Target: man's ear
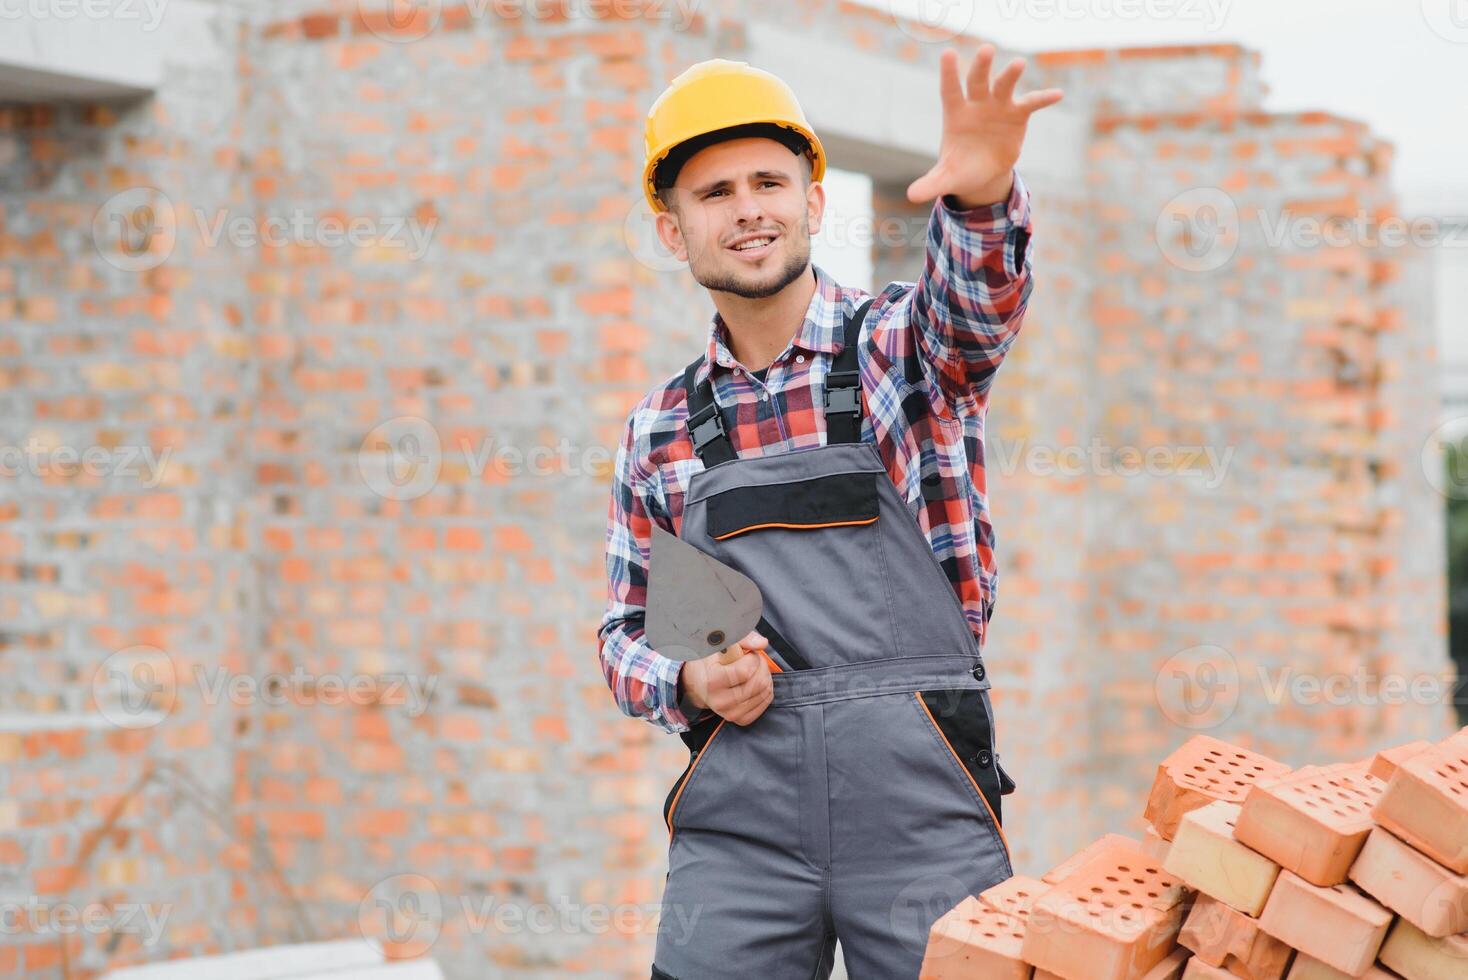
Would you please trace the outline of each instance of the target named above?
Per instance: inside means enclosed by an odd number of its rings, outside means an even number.
[[[807,216],[809,236],[813,237],[820,233],[826,201],[824,194],[824,188],[820,182],[812,182],[807,189]]]
[[[687,246],[677,218],[670,210],[659,211],[655,216],[655,230],[660,243],[674,258],[681,262],[688,262]]]

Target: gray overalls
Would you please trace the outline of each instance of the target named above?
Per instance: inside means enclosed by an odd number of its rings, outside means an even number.
[[[999,826],[1000,797],[1015,787],[998,766],[985,668],[956,594],[871,443],[863,440],[857,339],[869,301],[843,327],[844,346],[832,364],[825,395],[826,446],[748,459],[736,458],[709,382],[694,386],[697,360],[685,371],[691,439],[705,467],[690,477],[679,537],[754,579],[764,596],[764,617],[756,629],[770,640],[774,696],[767,710],[749,726],[730,724],[710,711],[681,736],[690,748],[689,764],[669,792],[663,812],[670,832],[669,862],[652,975],[655,980],[800,980],[829,977],[838,937],[851,980],[916,980],[931,923],[961,900],[1013,875],[1008,849]]]

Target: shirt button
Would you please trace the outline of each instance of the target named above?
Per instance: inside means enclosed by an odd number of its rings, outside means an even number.
[[[1009,217],[1012,222],[1018,223],[1021,217],[1021,213],[1017,210],[1010,213]]]
[[[760,400],[765,401],[763,400],[768,400],[768,391],[760,391],[759,396]]]
[[[972,675],[976,680],[983,681],[986,675],[984,664],[980,663],[974,666],[971,671]]]
[[[804,363],[806,357],[802,354],[798,354],[795,360],[799,363]]]

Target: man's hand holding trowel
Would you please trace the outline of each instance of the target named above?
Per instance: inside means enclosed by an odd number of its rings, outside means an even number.
[[[700,709],[707,708],[724,718],[741,726],[750,724],[762,714],[773,698],[773,684],[770,667],[765,658],[754,654],[767,648],[768,639],[751,630],[745,637],[725,650],[700,659],[685,662],[680,670],[679,698]]]
[[[763,598],[756,584],[741,572],[715,559],[654,524],[652,533],[646,624],[648,642],[658,653],[684,662],[679,673],[679,701],[699,709],[708,709],[740,726],[750,724],[762,714],[773,698],[771,671],[780,669],[765,653],[769,640],[754,630],[763,613]],[[740,640],[728,645],[728,637],[740,636]]]

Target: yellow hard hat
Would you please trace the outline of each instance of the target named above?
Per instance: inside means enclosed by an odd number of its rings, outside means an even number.
[[[658,167],[673,154],[677,168],[695,151],[720,140],[743,135],[768,135],[797,151],[804,149],[811,157],[813,182],[821,180],[825,170],[825,153],[789,86],[773,74],[734,60],[712,59],[695,64],[674,78],[648,111],[645,130],[646,160],[643,175],[643,190],[654,213],[665,210],[657,195]]]

